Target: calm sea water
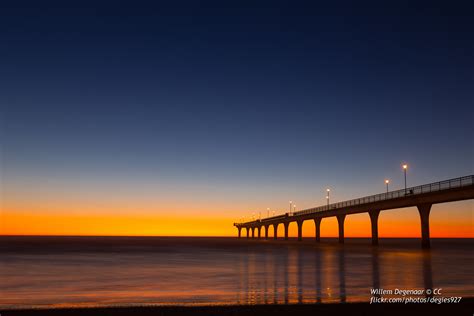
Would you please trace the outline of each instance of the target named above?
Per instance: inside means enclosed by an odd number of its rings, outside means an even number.
[[[313,241],[260,241],[231,238],[93,237],[0,237],[0,308],[36,307],[168,304],[260,304],[369,301],[371,288],[402,289],[443,288],[443,296],[457,296],[470,297],[474,295],[474,265],[473,240],[465,239],[446,240],[438,239],[432,241],[433,248],[428,251],[419,250],[419,240],[384,239],[378,248],[372,247],[368,239],[348,239],[346,245],[340,246],[332,240],[324,240],[319,246]]]

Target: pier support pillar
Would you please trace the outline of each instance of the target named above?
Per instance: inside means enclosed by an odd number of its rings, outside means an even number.
[[[278,224],[274,224],[273,227],[274,225],[274,239],[277,240],[278,236],[277,237],[278,233]]]
[[[265,239],[269,239],[268,238],[269,225],[266,225],[265,228]]]
[[[420,215],[421,225],[422,248],[430,248],[430,238],[429,221],[429,217],[432,204],[422,204],[417,206]]]
[[[378,219],[380,211],[381,210],[378,210],[374,211],[369,211],[370,220],[371,220],[372,239],[372,245],[378,245]]]
[[[285,232],[285,240],[288,240],[288,234],[289,222],[285,222],[284,224]]]
[[[238,227],[238,238],[241,238],[241,227]]]
[[[315,226],[315,238],[316,242],[320,242],[320,227],[322,219],[323,218],[316,218],[315,220],[314,218]]]
[[[298,230],[298,241],[302,241],[302,233],[303,221],[299,221],[297,222]]]
[[[252,239],[255,238],[255,227],[252,227],[251,230],[251,235]]]
[[[344,222],[346,215],[338,215],[336,216],[337,218],[339,230],[339,243],[344,243]]]
[[[246,232],[247,238],[249,238],[250,232],[250,228],[248,227],[246,227]]]
[[[261,226],[259,226],[257,227],[258,235],[258,239],[262,238],[261,237]]]

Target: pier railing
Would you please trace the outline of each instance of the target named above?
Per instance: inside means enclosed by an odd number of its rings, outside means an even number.
[[[474,175],[461,177],[432,183],[408,188],[364,197],[317,207],[304,210],[293,213],[293,216],[302,215],[342,208],[348,206],[352,206],[399,198],[439,191],[452,189],[460,187],[469,186],[474,184]]]
[[[264,218],[256,221],[264,222],[282,218],[284,217],[297,216],[310,214],[352,206],[360,205],[382,201],[406,197],[433,192],[474,185],[474,175],[461,177],[422,185],[408,188],[364,197],[350,200],[312,208],[296,212]]]

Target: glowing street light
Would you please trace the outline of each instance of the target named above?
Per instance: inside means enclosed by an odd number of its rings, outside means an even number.
[[[389,190],[389,182],[391,182],[387,179],[385,181],[386,187],[386,191],[388,194]]]
[[[267,217],[269,217],[270,208],[267,208]]]
[[[402,166],[404,173],[405,190],[405,196],[407,192],[407,172],[408,166],[407,164],[403,164]]]
[[[296,211],[296,205],[293,205],[293,213],[297,212]]]
[[[292,205],[292,202],[290,199],[289,204],[289,210],[291,214]]]

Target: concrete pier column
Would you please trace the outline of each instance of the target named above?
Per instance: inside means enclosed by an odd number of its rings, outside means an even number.
[[[278,225],[280,224],[275,224],[273,225],[274,227],[274,239],[277,240],[278,236],[277,237],[278,233]]]
[[[417,206],[420,215],[421,223],[421,232],[422,244],[422,248],[430,248],[430,240],[429,221],[429,217],[432,204],[422,204]]]
[[[380,211],[378,210],[374,210],[376,211],[369,211],[370,220],[371,220],[372,239],[372,245],[378,245],[378,219]]]
[[[261,237],[261,226],[259,226],[257,227],[258,233],[258,239],[262,238]]]
[[[268,233],[269,229],[269,225],[266,225],[265,228],[265,239],[268,239],[268,235],[269,231]]]
[[[298,231],[298,241],[302,241],[302,233],[303,221],[297,221]]]
[[[284,224],[285,232],[285,240],[288,240],[288,234],[289,222],[285,222]]]
[[[338,215],[335,217],[337,217],[339,229],[339,243],[344,243],[344,222],[346,215]]]
[[[241,238],[241,227],[238,227],[238,238]]]
[[[246,234],[248,239],[250,236],[249,237],[250,233],[250,228],[248,227],[246,227]]]
[[[255,227],[252,227],[251,230],[251,237],[254,238],[255,238]]]
[[[320,227],[322,219],[323,218],[316,218],[315,220],[314,218],[315,226],[315,236],[316,242],[320,242]]]

